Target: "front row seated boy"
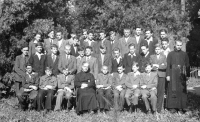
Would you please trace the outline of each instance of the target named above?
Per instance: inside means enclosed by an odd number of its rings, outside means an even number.
[[[126,84],[129,80],[128,74],[127,76],[124,72],[125,68],[124,68],[123,64],[119,64],[118,66],[118,70],[117,68],[118,72],[117,73],[113,73],[112,83],[114,98],[114,109],[120,111],[122,111],[124,106],[125,98],[124,98],[126,90],[126,87],[125,82]]]
[[[138,102],[138,98],[140,95],[140,90],[139,88],[141,80],[141,75],[139,74],[142,74],[138,71],[139,69],[139,64],[137,62],[133,62],[132,68],[132,72],[130,72],[128,73],[129,81],[127,82],[126,83],[127,88],[125,96],[126,101],[128,106],[129,106],[130,110],[131,113],[133,111],[133,107],[135,111],[137,110]]]
[[[142,81],[140,85],[141,89],[141,93],[143,101],[144,101],[147,112],[148,113],[150,113],[151,112],[150,105],[151,104],[153,114],[154,113],[156,112],[157,96],[157,89],[158,77],[156,72],[152,72],[151,69],[152,71],[152,65],[149,63],[147,63],[145,67],[146,72],[141,75],[142,79]],[[150,99],[150,104],[149,102]]]
[[[43,109],[44,106],[45,112],[45,113],[49,111],[50,110],[52,110],[52,103],[56,87],[57,87],[57,79],[56,77],[52,75],[52,69],[48,67],[46,67],[45,71],[45,75],[40,78],[39,89],[37,97],[37,110],[39,111]],[[44,102],[45,104],[45,105],[43,104]],[[46,95],[46,100],[45,98]]]
[[[27,64],[26,67],[26,72],[25,76],[22,81],[22,87],[21,87],[19,92],[16,93],[18,94],[16,94],[18,98],[21,109],[25,110],[28,107],[35,108],[36,106],[36,98],[38,91],[37,91],[39,83],[39,79],[38,74],[32,71],[32,66],[29,64]],[[32,103],[32,106],[27,106],[28,104],[31,105],[30,102]]]
[[[112,96],[112,92],[111,88],[112,82],[112,77],[109,73],[108,68],[108,66],[103,65],[101,69],[101,74],[100,72],[97,76],[96,86],[97,90],[97,98],[99,105],[100,110],[101,112],[105,112],[111,109],[110,108],[110,107],[112,103],[111,104]]]
[[[54,109],[54,111],[58,111],[61,110],[61,105],[64,97],[65,98],[67,99],[67,110],[68,110],[70,106],[71,108],[71,99],[74,87],[74,75],[70,75],[68,69],[66,68],[63,69],[63,74],[57,75],[58,84],[58,88],[56,101],[56,105]]]

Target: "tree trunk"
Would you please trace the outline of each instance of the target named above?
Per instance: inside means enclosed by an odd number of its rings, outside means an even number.
[[[181,14],[184,15],[185,11],[185,0],[181,0]]]

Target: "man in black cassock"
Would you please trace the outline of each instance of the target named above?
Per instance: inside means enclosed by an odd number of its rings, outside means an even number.
[[[75,76],[75,79],[74,84],[77,89],[77,105],[76,110],[77,114],[81,114],[85,112],[89,112],[97,110],[98,106],[97,105],[96,93],[95,88],[95,79],[93,75],[89,71],[89,63],[85,62],[83,62],[82,67],[82,71]]]
[[[186,84],[187,76],[189,76],[189,59],[187,53],[182,51],[181,48],[183,43],[180,41],[176,41],[175,44],[175,50],[169,53],[167,59],[167,69],[166,73],[167,73],[166,77],[168,82],[169,82],[167,90],[166,108],[170,109],[172,113],[173,112],[180,111],[184,110],[187,106],[186,107],[187,97],[187,88]]]

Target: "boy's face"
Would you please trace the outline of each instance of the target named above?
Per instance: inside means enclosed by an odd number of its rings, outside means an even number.
[[[57,39],[60,40],[62,39],[62,33],[61,32],[57,32],[56,35]]]
[[[82,70],[83,72],[87,72],[89,68],[89,64],[88,63],[84,63],[82,66]]]
[[[118,67],[118,72],[119,74],[123,73],[124,69],[122,66],[120,67]]]
[[[87,48],[85,51],[85,55],[88,56],[90,56],[92,52],[91,49]]]
[[[115,39],[115,34],[111,34],[110,37],[110,39],[114,41]]]
[[[73,39],[73,44],[77,46],[79,45],[79,40],[76,38]]]
[[[150,31],[146,31],[145,33],[147,38],[148,39],[152,37],[152,33]]]
[[[47,76],[51,76],[52,75],[52,71],[50,70],[45,70],[45,72]]]
[[[125,37],[129,37],[130,33],[130,29],[125,29],[124,31],[124,35]]]
[[[179,41],[178,40],[175,44],[175,46],[177,50],[181,50],[182,46],[183,43]]]
[[[129,48],[129,52],[132,54],[136,53],[135,52],[135,47],[134,46],[130,46]]]
[[[41,46],[37,46],[36,49],[37,52],[40,53],[42,52],[43,47]]]
[[[55,56],[57,54],[58,50],[56,47],[52,47],[51,50],[51,51]]]
[[[79,54],[82,58],[84,55],[84,51],[78,51]]]
[[[150,65],[148,65],[145,69],[147,73],[150,73],[152,69],[152,66]]]
[[[161,51],[160,47],[156,47],[155,49],[155,53],[158,55],[159,55]]]
[[[106,53],[106,49],[101,49],[100,47],[100,51],[103,55],[104,54]]]
[[[141,49],[143,54],[146,55],[148,51],[148,48],[146,46],[142,46]]]
[[[108,67],[104,66],[104,68],[103,66],[101,70],[103,74],[107,74],[108,72]]]
[[[168,48],[169,44],[167,41],[162,41],[162,48],[165,50]]]
[[[54,31],[52,31],[48,34],[49,38],[53,39],[54,37]]]
[[[36,41],[40,41],[41,37],[41,35],[40,34],[36,34],[35,39]]]
[[[165,32],[162,32],[161,31],[160,36],[162,39],[167,37],[167,34]]]
[[[32,67],[31,66],[27,66],[26,69],[27,73],[31,74],[32,72]]]
[[[105,33],[100,33],[100,38],[102,41],[105,37]]]
[[[88,36],[86,30],[84,33],[83,31],[83,35],[86,39],[87,37]]]
[[[68,69],[64,69],[63,72],[64,75],[68,75],[69,72]]]
[[[69,55],[71,51],[71,47],[70,46],[66,46],[65,48],[65,52],[68,56]]]
[[[142,31],[141,32],[141,28],[136,28],[136,35],[139,36],[140,35]]]
[[[140,67],[138,67],[135,65],[133,65],[132,68],[133,72],[137,72],[139,68]]]
[[[25,47],[21,50],[23,55],[27,56],[28,55],[28,51],[29,51],[28,47]]]
[[[117,58],[120,56],[120,52],[118,51],[114,51],[114,55],[116,59]]]
[[[90,40],[94,39],[93,38],[93,34],[91,33],[89,33],[88,38]]]

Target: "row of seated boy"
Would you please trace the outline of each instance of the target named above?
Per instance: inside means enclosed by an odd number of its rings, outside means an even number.
[[[138,71],[139,67],[137,62],[134,62],[132,66],[132,72],[125,74],[124,71],[125,70],[123,64],[119,64],[116,73],[109,74],[108,67],[104,65],[101,69],[101,73],[98,74],[95,84],[96,84],[96,96],[98,103],[98,109],[104,112],[110,110],[113,99],[112,96],[114,96],[114,109],[122,111],[125,103],[126,102],[130,109],[137,108],[138,102],[138,97],[142,95],[142,100],[144,101],[147,112],[153,111],[154,112],[156,111],[157,95],[157,83],[158,81],[156,72],[152,72],[152,65],[148,62],[145,67],[146,73],[141,73]],[[63,101],[63,97],[67,99],[66,105],[67,103],[67,109],[72,105],[71,100],[72,95],[75,94],[74,91],[75,86],[74,83],[75,75],[70,75],[67,68],[63,68],[63,74],[59,74],[56,78],[52,73],[52,69],[48,67],[45,70],[45,75],[40,77],[38,74],[33,72],[31,65],[27,64],[26,67],[26,76],[22,82],[22,86],[17,94],[18,99],[20,104],[23,109],[27,107],[27,101],[32,103],[30,107],[39,111],[45,109],[45,111],[53,110],[58,111],[62,109],[61,105]],[[55,107],[53,108],[52,102],[55,94],[57,94],[56,103]],[[150,105],[152,108],[151,110]]]

